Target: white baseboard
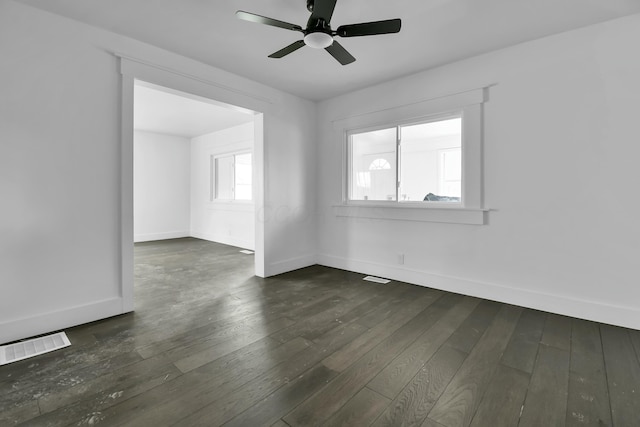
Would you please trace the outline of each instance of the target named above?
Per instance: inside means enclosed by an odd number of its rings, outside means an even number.
[[[124,313],[122,298],[118,297],[79,306],[71,307],[67,309],[55,311],[26,318],[16,319],[0,323],[0,344],[28,338],[33,336],[47,333],[110,317]]]
[[[190,233],[187,231],[174,231],[170,232],[151,233],[143,234],[134,234],[134,241],[135,243],[151,241],[171,239],[178,238],[189,237]]]
[[[640,310],[633,307],[615,305],[594,301],[554,294],[536,292],[530,290],[442,275],[421,271],[369,262],[326,255],[318,255],[316,263],[326,266],[405,282],[413,284],[496,301],[553,313],[635,329],[640,330]]]
[[[311,266],[317,264],[317,259],[315,255],[304,255],[306,256],[297,257],[273,263],[269,263],[265,265],[265,277],[273,276],[295,270]]]
[[[192,231],[189,236],[210,241],[238,247],[246,249],[255,250],[255,244],[249,239],[244,239],[231,236],[225,236],[219,235],[212,233],[206,233],[202,232]]]

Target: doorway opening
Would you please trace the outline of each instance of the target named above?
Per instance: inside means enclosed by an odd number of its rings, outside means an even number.
[[[136,245],[152,246],[154,242],[165,243],[171,238],[178,248],[192,244],[195,239],[229,246],[240,257],[246,257],[256,251],[256,190],[262,187],[259,174],[255,173],[258,158],[255,154],[256,142],[262,143],[262,115],[251,110],[136,79],[133,83],[133,225],[133,240]]]

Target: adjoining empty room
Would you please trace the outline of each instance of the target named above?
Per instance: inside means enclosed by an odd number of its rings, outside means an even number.
[[[254,113],[246,110],[138,81],[134,87],[134,242],[143,242],[191,236],[252,250],[255,246],[254,206],[252,195],[252,171],[254,128]]]

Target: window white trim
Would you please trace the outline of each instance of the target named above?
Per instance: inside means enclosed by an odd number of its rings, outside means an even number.
[[[376,219],[409,220],[475,224],[484,224],[486,211],[483,207],[483,184],[482,161],[483,123],[483,104],[488,101],[488,87],[473,90],[436,98],[415,103],[357,115],[333,121],[333,127],[340,140],[342,151],[342,199],[340,204],[333,206],[337,216],[350,217],[362,217]],[[401,202],[355,201],[349,200],[348,182],[349,176],[348,136],[354,133],[421,122],[432,121],[459,113],[462,117],[462,203],[445,206],[441,203],[419,202],[415,203]]]
[[[488,101],[488,87],[486,87],[421,101],[414,103],[356,115],[332,121],[334,130],[342,131],[349,129],[372,130],[390,125],[392,126],[419,121],[426,117],[446,116],[447,112],[457,111],[466,106],[481,104]]]
[[[373,204],[362,201],[358,201],[347,205],[335,205],[332,207],[335,215],[338,217],[355,218],[362,218],[382,220],[393,220],[448,223],[477,225],[481,225],[485,223],[485,218],[487,210],[479,209],[461,208],[458,206],[443,206],[443,203],[433,202],[379,203]],[[431,204],[426,209],[425,204]]]

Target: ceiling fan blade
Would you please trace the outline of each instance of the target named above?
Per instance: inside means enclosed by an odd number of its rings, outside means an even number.
[[[313,19],[322,18],[328,23],[330,22],[332,15],[334,11],[337,0],[314,0],[313,11],[311,17]]]
[[[236,17],[243,20],[251,22],[259,23],[272,26],[286,29],[294,31],[298,31],[302,32],[303,28],[298,25],[293,24],[266,17],[243,11],[236,11]]]
[[[276,52],[275,52],[268,56],[270,58],[281,58],[297,50],[305,45],[305,44],[304,40],[299,40]]]
[[[335,59],[343,65],[347,65],[355,61],[355,59],[344,47],[334,40],[334,42],[328,47],[324,49],[331,54]]]
[[[336,31],[336,35],[343,37],[367,36],[372,35],[396,33],[400,31],[401,27],[401,19],[393,19],[389,20],[371,22],[339,26]]]

